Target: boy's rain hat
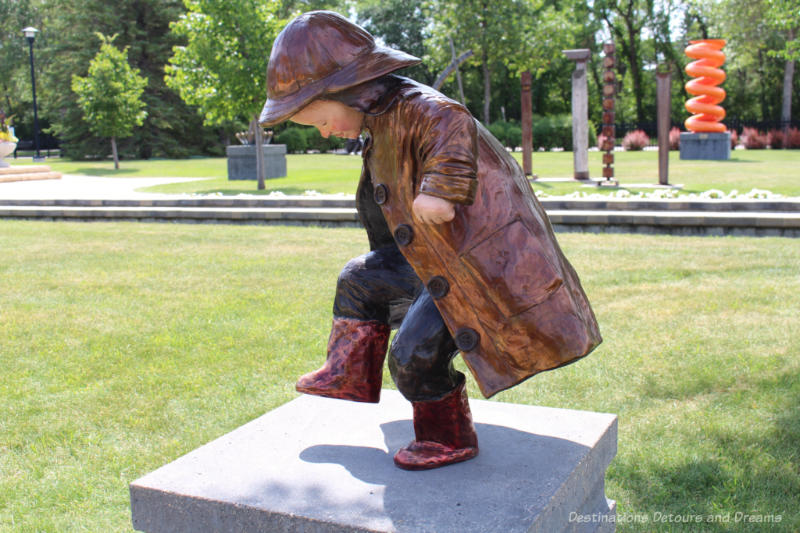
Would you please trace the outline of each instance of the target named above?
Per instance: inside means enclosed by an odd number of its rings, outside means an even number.
[[[263,108],[259,121],[262,126],[270,126],[286,120],[317,98],[325,94],[338,92],[382,76],[399,69],[420,63],[420,59],[401,51],[377,45],[373,37],[365,30],[336,13],[328,11],[312,11],[298,16],[285,27],[275,40],[270,57],[267,72],[268,98]]]

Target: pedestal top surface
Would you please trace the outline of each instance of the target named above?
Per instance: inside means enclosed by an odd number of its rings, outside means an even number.
[[[154,490],[194,499],[222,502],[278,514],[294,516],[371,531],[436,531],[435,524],[451,524],[454,531],[525,531],[576,467],[601,440],[616,451],[616,419],[614,415],[475,400],[470,402],[479,439],[480,453],[474,460],[430,471],[410,472],[394,467],[392,454],[413,439],[411,404],[395,391],[384,389],[380,404],[366,404],[307,396],[300,397],[153,472],[132,483],[131,490]]]

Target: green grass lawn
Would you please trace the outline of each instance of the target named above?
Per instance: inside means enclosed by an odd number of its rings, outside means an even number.
[[[669,169],[669,183],[683,185],[682,193],[697,193],[712,189],[718,189],[727,193],[735,189],[744,194],[754,188],[763,189],[788,196],[800,196],[800,150],[736,150],[731,153],[731,159],[727,161],[680,161],[678,151],[670,152]],[[634,184],[658,184],[658,151],[640,151],[636,152],[615,152],[615,175],[622,187],[634,192],[644,190],[629,185]],[[533,154],[533,171],[541,177],[572,177],[572,152],[567,152]],[[579,190],[592,192],[592,189],[582,188],[571,183],[541,183],[534,183],[534,188],[543,190],[549,194],[564,194]],[[602,152],[589,152],[589,166],[592,177],[602,176]],[[521,161],[521,153],[516,153],[517,158]]]
[[[683,193],[697,193],[717,188],[727,193],[735,189],[744,194],[754,188],[763,189],[788,196],[800,196],[800,150],[736,150],[729,161],[681,161],[677,152],[670,153],[670,183],[684,185]],[[115,171],[111,162],[78,162],[54,159],[46,163],[64,174],[79,174],[114,177],[187,177],[208,178],[202,181],[164,185],[148,188],[148,192],[183,193],[259,194],[255,182],[232,182],[227,180],[227,164],[225,158],[195,158],[184,160],[122,161],[120,170]],[[361,157],[327,154],[287,155],[288,178],[267,180],[265,193],[280,191],[286,194],[301,194],[308,189],[324,193],[354,193],[360,173]],[[658,184],[657,151],[616,152],[615,175],[624,188],[633,192],[643,191],[631,184]],[[533,170],[540,178],[572,177],[572,152],[538,152],[533,154]],[[580,183],[534,182],[534,188],[552,195],[566,194],[578,191],[590,193],[599,192],[593,188],[582,187]],[[601,152],[589,152],[590,170],[593,176],[601,176]],[[521,161],[521,152],[516,152],[515,157]]]
[[[131,531],[127,485],[132,480],[291,399],[295,378],[321,364],[327,339],[335,280],[343,263],[368,249],[363,230],[295,227],[108,223],[97,224],[0,221],[0,293],[0,529],[5,532]],[[703,531],[761,531],[732,520],[736,513],[783,516],[769,531],[800,530],[800,338],[796,333],[800,302],[800,249],[795,240],[778,238],[693,238],[662,236],[559,234],[559,240],[580,275],[597,314],[605,341],[592,355],[574,365],[543,374],[496,396],[496,400],[615,413],[619,416],[619,451],[607,474],[607,495],[618,502],[619,515],[731,514],[731,523],[703,524]],[[697,524],[621,524],[618,531],[698,531]],[[470,377],[470,396],[481,397]]]

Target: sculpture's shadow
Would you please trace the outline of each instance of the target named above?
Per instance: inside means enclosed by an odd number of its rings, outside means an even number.
[[[587,447],[572,441],[529,433],[503,426],[476,423],[480,449],[479,455],[471,460],[431,470],[410,472],[399,469],[393,464],[393,454],[414,439],[411,420],[396,420],[381,425],[387,451],[378,448],[346,445],[314,445],[302,451],[299,459],[309,463],[341,465],[354,477],[362,482],[383,487],[383,513],[391,519],[396,531],[435,531],[427,527],[445,520],[455,526],[462,525],[462,530],[476,530],[474,520],[486,520],[487,531],[503,531],[503,520],[513,520],[517,526],[504,530],[509,531],[533,520],[538,508],[543,507],[560,484],[588,451]],[[488,510],[493,516],[480,516],[480,509]],[[519,498],[518,491],[524,491],[527,497]]]

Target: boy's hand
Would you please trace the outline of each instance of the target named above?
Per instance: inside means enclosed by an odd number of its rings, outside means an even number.
[[[452,220],[455,215],[454,204],[441,198],[421,193],[415,199],[412,206],[412,210],[415,216],[424,223],[433,224],[438,224]]]

